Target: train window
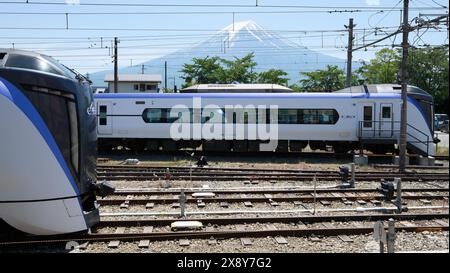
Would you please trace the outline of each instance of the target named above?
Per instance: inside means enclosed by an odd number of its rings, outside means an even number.
[[[336,124],[339,118],[337,111],[333,109],[280,109],[278,115],[278,124],[308,124],[329,125]]]
[[[25,93],[39,113],[53,137],[58,147],[72,174],[76,178],[78,178],[79,160],[79,142],[78,119],[77,106],[75,101],[65,96],[60,96],[47,93],[33,91],[29,91]]]
[[[145,86],[146,88],[145,84],[140,84],[139,87],[140,87],[139,90],[141,92],[145,92]]]
[[[78,172],[79,165],[78,164],[79,160],[79,156],[78,152],[79,148],[78,141],[79,140],[78,133],[77,111],[75,102],[71,101],[67,101],[67,106],[69,115],[69,119],[70,123],[69,122],[70,129],[71,151],[71,159],[72,165],[73,165],[76,172]]]
[[[107,125],[107,106],[105,105],[101,105],[99,108],[100,115],[99,120],[99,125]]]
[[[161,123],[162,121],[162,109],[156,109],[158,108],[153,109],[150,108],[146,109],[145,109],[142,116],[143,116],[144,121],[147,123]]]
[[[372,128],[373,114],[373,110],[372,112],[373,107],[371,106],[364,106],[364,111],[363,109],[364,118],[363,116],[364,122],[364,127],[367,128]]]
[[[278,123],[281,124],[298,124],[297,115],[297,110],[295,109],[280,109],[278,113]]]
[[[391,118],[391,107],[384,107],[386,106],[382,107],[382,118],[389,119]]]
[[[138,84],[134,84],[134,90],[137,90],[135,91],[139,90],[139,85]]]
[[[37,58],[29,56],[20,55],[14,54],[10,54],[6,62],[5,66],[8,67],[12,67],[29,69],[47,72],[53,74],[64,75],[64,74],[54,68],[47,61]]]
[[[0,53],[0,60],[2,60],[6,54],[7,53]]]

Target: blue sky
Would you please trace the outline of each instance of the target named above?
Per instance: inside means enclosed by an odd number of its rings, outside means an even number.
[[[238,12],[273,11],[313,11],[318,9],[291,7],[274,8],[256,7],[248,8],[234,7],[136,7],[61,5],[6,4],[0,1],[0,47],[12,47],[36,50],[55,57],[64,63],[84,73],[113,68],[108,48],[100,48],[100,37],[103,37],[103,47],[110,45],[111,37],[117,36],[121,37],[120,66],[134,65],[201,41],[210,35],[232,23],[232,12],[236,12],[235,21],[253,20],[266,29],[277,31],[280,35],[288,37],[293,41],[326,54],[346,58],[345,50],[336,48],[344,46],[347,42],[347,35],[338,32],[325,33],[323,41],[325,47],[321,49],[322,39],[316,30],[343,30],[350,17],[354,18],[358,31],[356,35],[359,44],[362,44],[363,28],[372,29],[376,27],[398,27],[400,23],[400,11],[387,9],[382,12],[371,11],[367,12],[358,12],[328,13],[338,7],[345,7],[349,10],[357,10],[369,7],[378,8],[402,7],[402,1],[394,0],[346,0],[342,1],[308,0],[299,1],[289,0],[259,0],[259,5],[279,5],[286,6],[293,5],[318,6],[331,7],[320,12],[289,13],[281,14],[273,13],[259,14]],[[128,1],[80,0],[81,3],[125,3],[170,4],[254,5],[257,0],[175,1],[153,0],[149,1],[135,0]],[[131,13],[136,12],[206,12],[201,14],[149,14],[69,15],[69,28],[95,28],[103,30],[82,30],[66,29],[66,16],[62,14],[53,15],[43,14],[11,14],[15,12],[53,12],[58,13],[91,12]],[[418,32],[410,34],[410,42],[417,45],[428,44],[436,45],[448,43],[447,31],[444,27],[443,31],[431,30]],[[417,7],[435,8],[441,5],[448,6],[448,2],[441,0],[411,0],[410,19],[416,17],[420,14],[445,14],[449,9],[428,9],[416,10]],[[372,58],[375,50],[355,52],[354,56],[355,60]],[[379,32],[376,36],[370,35],[364,40],[372,40],[382,36],[386,33]],[[387,41],[383,44],[400,44],[400,36],[395,40]],[[40,2],[65,2],[62,0],[48,0]],[[227,14],[212,14],[217,11],[228,12]],[[61,28],[59,29],[33,29],[31,28]]]

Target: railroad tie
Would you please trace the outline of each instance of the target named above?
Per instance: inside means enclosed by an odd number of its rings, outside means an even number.
[[[147,203],[145,207],[147,208],[145,209],[153,209],[155,204],[153,203]]]
[[[266,230],[277,230],[276,226],[272,224],[267,224],[265,227]]]
[[[220,202],[220,206],[223,208],[228,208],[229,206],[228,202]]]
[[[244,202],[244,205],[247,207],[253,207],[253,204],[251,202],[247,201],[248,202]]]
[[[253,245],[253,243],[250,238],[240,238],[240,239],[242,246],[249,246]],[[236,226],[236,230],[239,232],[244,232],[245,230],[245,228],[241,226]]]
[[[415,226],[414,224],[407,221],[399,221],[398,224],[399,222],[400,226],[410,227],[414,227]]]
[[[374,205],[380,205],[382,202],[378,200],[373,199],[369,201]]]
[[[434,222],[441,226],[445,227],[449,226],[449,223],[443,220],[436,219],[438,220],[434,220]]]
[[[174,203],[170,206],[173,208],[180,208],[180,203]]]
[[[352,243],[353,241],[353,239],[346,235],[338,235],[338,238],[342,240],[343,242]]]
[[[272,194],[264,194],[264,197],[268,199],[272,199],[273,198]]]
[[[365,205],[368,203],[366,201],[362,200],[357,200],[356,202],[360,205]]]
[[[270,204],[271,206],[275,207],[279,206],[279,203],[274,201],[271,201]]]
[[[280,236],[276,236],[275,239],[275,241],[279,244],[288,244],[288,242],[284,237]]]
[[[324,206],[330,206],[331,204],[331,202],[325,200],[321,200],[320,203]]]
[[[188,246],[190,245],[190,241],[187,239],[180,239],[179,241],[179,245],[182,246]]]
[[[138,245],[139,248],[149,248],[150,242],[150,240],[146,240],[146,239],[144,240],[140,240],[139,244]],[[145,226],[143,233],[145,234],[152,233],[153,231],[153,226],[147,226],[146,228]]]
[[[118,248],[120,244],[120,240],[112,240],[114,241],[110,241],[108,245],[108,248]],[[118,227],[115,232],[115,234],[124,234],[125,232],[125,227]]]
[[[432,203],[430,200],[424,199],[420,199],[420,202],[424,203],[422,204],[427,204],[428,205]]]

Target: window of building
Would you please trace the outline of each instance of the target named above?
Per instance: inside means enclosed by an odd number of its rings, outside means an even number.
[[[156,90],[157,86],[155,85],[147,84],[146,86],[146,90],[151,90],[152,91]]]

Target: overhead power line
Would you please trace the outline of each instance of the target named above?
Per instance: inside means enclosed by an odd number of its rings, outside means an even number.
[[[324,9],[328,10],[333,9],[350,9],[369,10],[373,10],[375,7],[367,6],[334,6],[304,5],[285,5],[241,4],[178,4],[134,3],[129,2],[117,3],[93,2],[88,2],[80,1],[76,6],[94,6],[117,7],[185,7],[208,8],[281,8],[304,9]],[[58,2],[36,1],[19,2],[15,1],[0,1],[0,4],[34,5],[62,5],[67,6],[68,2]],[[416,7],[411,7],[410,10],[433,10],[446,9],[446,6],[438,6],[434,7],[428,6],[418,6]],[[377,9],[389,10],[394,7],[389,6],[378,6]],[[399,11],[402,8],[398,8]]]

